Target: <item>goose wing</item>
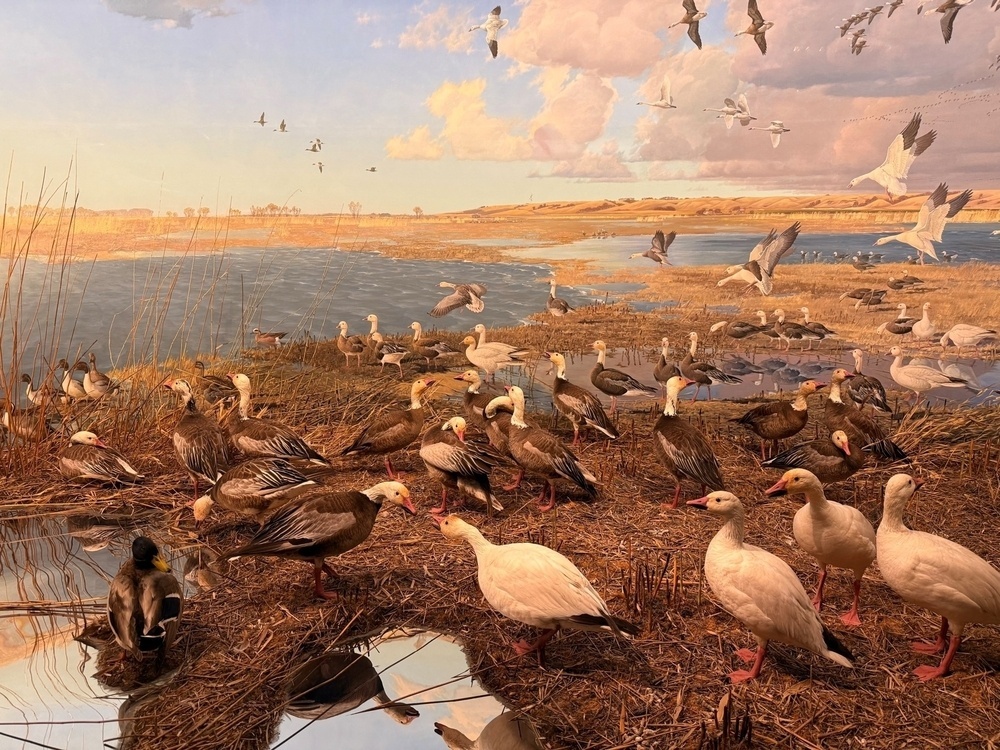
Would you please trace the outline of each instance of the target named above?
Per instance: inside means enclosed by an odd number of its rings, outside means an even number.
[[[354,510],[371,501],[363,494],[358,492],[339,492],[308,499],[302,502],[286,505],[271,516],[248,544],[225,554],[223,559],[245,555],[260,555],[302,552],[321,543],[327,543],[358,528],[358,518]],[[357,542],[363,541],[368,535],[364,534]]]
[[[757,27],[765,22],[758,8],[757,0],[748,0],[748,8],[747,13]]]
[[[774,269],[780,260],[790,252],[799,234],[801,227],[800,222],[796,222],[766,244],[760,259],[760,264],[767,276],[772,276]]]
[[[139,616],[139,606],[138,593],[132,577],[129,573],[134,574],[134,567],[129,572],[123,567],[110,584],[107,603],[107,613],[109,625],[119,644],[127,651],[138,657],[139,653],[138,642],[137,616]]]
[[[467,290],[460,285],[458,288],[438,302],[429,313],[432,317],[441,317],[468,304],[472,304],[472,299]]]
[[[702,49],[702,40],[700,34],[700,28],[699,30],[700,23],[699,21],[695,21],[688,24],[688,36],[695,44],[699,50]]]
[[[904,178],[909,166],[908,160],[910,151],[914,146],[921,122],[920,114],[914,114],[907,126],[893,139],[888,148],[885,159],[881,167],[895,179],[900,180]]]
[[[658,423],[654,432],[657,442],[664,453],[680,473],[705,485],[714,490],[724,490],[724,482],[717,459],[709,443],[701,433],[687,423],[674,418],[668,423],[670,430],[663,429],[662,423]]]
[[[936,189],[931,193],[922,205],[918,215],[918,219],[913,231],[920,233],[928,229],[931,222],[931,215],[933,211],[946,202],[947,198],[948,187],[946,183],[940,183]]]
[[[682,5],[686,12],[691,14],[695,14],[699,11],[696,6],[695,0],[682,0]]]
[[[422,445],[419,452],[421,459],[432,466],[446,472],[462,476],[470,476],[488,474],[497,462],[492,455],[482,450],[474,443],[463,443],[458,440],[439,440]]]

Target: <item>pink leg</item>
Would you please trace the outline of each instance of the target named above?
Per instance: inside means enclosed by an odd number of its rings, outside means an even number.
[[[921,641],[915,641],[911,643],[912,650],[921,653],[926,653],[930,654],[939,653],[945,648],[949,626],[948,618],[942,617],[942,623],[936,641],[932,643]]]
[[[617,412],[617,400],[615,396],[611,396],[611,413],[614,414]]]
[[[742,670],[737,670],[732,672],[728,675],[732,683],[736,684],[757,678],[760,672],[766,652],[766,642],[759,646],[756,652],[753,665],[750,671]]]
[[[812,599],[812,603],[817,612],[821,611],[823,599],[823,588],[827,574],[825,565],[821,565],[818,580],[818,584],[816,593]]]
[[[445,513],[447,506],[447,489],[442,485],[442,501],[440,505],[430,509],[431,514],[441,514]]]
[[[384,461],[384,463],[390,481],[396,479],[390,459],[387,455]]]
[[[708,395],[708,399],[710,402],[712,398],[711,393],[711,385],[708,385],[707,388]]]
[[[580,444],[580,430],[578,426],[574,423],[574,438],[572,444],[573,448]]]
[[[544,659],[544,647],[557,631],[557,629],[549,629],[543,631],[539,638],[531,644],[524,640],[519,641],[513,644],[513,648],[520,657],[535,651],[538,655],[538,660],[540,667],[543,663]]]
[[[397,366],[399,370],[400,374],[401,380],[404,378],[404,374],[403,369],[401,365],[401,363],[397,362]]]
[[[952,635],[949,647],[940,664],[936,667],[925,665],[916,668],[913,672],[918,678],[922,682],[946,675],[949,672],[951,664],[958,649],[961,639],[961,635]]]
[[[676,481],[676,487],[672,502],[667,506],[675,510],[678,506],[681,494],[681,485],[680,481]]]
[[[547,503],[543,504],[539,502],[538,509],[544,513],[553,509],[555,505],[555,485],[553,480],[549,479],[547,488],[549,492],[549,499]],[[544,498],[546,490],[544,486],[542,492],[539,498],[540,502]]]
[[[315,594],[319,597],[328,600],[336,600],[338,597],[336,593],[325,591],[322,585],[321,576],[321,572],[326,572],[328,577],[332,577],[333,571],[323,560],[318,560],[314,562],[314,586]]]
[[[512,484],[504,485],[503,488],[506,491],[511,491],[515,490],[519,488],[524,477],[524,469],[520,468]]]
[[[745,663],[751,663],[755,661],[756,657],[756,651],[747,648],[743,648],[736,651],[735,655]]]
[[[691,400],[693,402],[695,401],[697,397],[700,392],[701,384],[697,384],[696,390]]]
[[[855,580],[853,584],[854,588],[854,595],[852,607],[850,611],[841,616],[841,620],[845,625],[852,626],[859,626],[861,623],[859,616],[860,590],[861,586],[861,580]]]
[[[764,461],[766,460],[765,449],[765,442],[762,438],[760,441],[760,446],[761,460]]]

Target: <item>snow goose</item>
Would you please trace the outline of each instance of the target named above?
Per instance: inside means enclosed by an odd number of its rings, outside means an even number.
[[[451,288],[453,292],[440,300],[428,314],[432,317],[441,317],[464,306],[473,313],[481,313],[485,307],[482,297],[486,294],[487,288],[483,285],[477,283],[467,284],[456,284],[451,282],[443,281],[438,284],[443,288]]]
[[[330,462],[312,448],[293,430],[280,422],[250,416],[251,388],[249,377],[240,372],[229,376],[233,385],[239,393],[239,404],[236,413],[227,420],[226,426],[233,444],[245,457],[273,457],[289,459],[299,459],[323,466],[329,466]]]
[[[654,235],[649,249],[642,253],[633,253],[629,255],[630,259],[645,257],[657,263],[662,267],[665,265],[672,265],[668,259],[668,249],[676,237],[676,232],[672,231],[665,236],[662,230],[658,230]]]
[[[793,533],[799,547],[816,559],[820,567],[817,590],[812,602],[818,613],[822,608],[823,590],[828,566],[850,569],[854,574],[854,596],[851,610],[839,618],[846,625],[861,625],[859,617],[860,585],[864,574],[876,557],[876,536],[872,525],[858,509],[828,500],[817,477],[807,470],[794,469],[785,473],[779,481],[765,492],[768,497],[804,495],[807,501],[795,514],[793,522]]]
[[[708,397],[711,401],[711,384],[734,384],[742,382],[741,378],[729,375],[720,370],[709,362],[700,362],[695,360],[697,349],[698,336],[696,332],[689,332],[690,346],[688,352],[679,364],[680,373],[684,378],[693,382],[697,387],[691,401],[696,400],[702,386],[706,386],[708,390]]]
[[[434,722],[434,732],[441,736],[448,748],[452,750],[486,750],[490,748],[497,750],[543,750],[543,746],[534,727],[525,715],[519,715],[513,711],[507,711],[488,722],[474,741],[458,730],[439,722]]]
[[[654,368],[653,374],[654,378],[661,386],[661,390],[665,390],[666,385],[670,378],[681,374],[676,364],[670,359],[669,348],[669,338],[664,336],[661,340],[661,354],[659,360]]]
[[[763,404],[748,411],[740,417],[728,420],[750,430],[760,438],[761,461],[766,460],[765,449],[765,440],[771,440],[773,452],[778,450],[778,441],[792,437],[800,432],[808,422],[808,397],[826,385],[816,380],[806,380],[800,386],[792,402],[780,401]]]
[[[520,347],[497,341],[487,341],[486,327],[482,324],[477,324],[473,330],[478,336],[477,348],[481,349],[490,348],[498,350],[505,354],[517,356],[521,356],[528,351]]]
[[[287,332],[264,332],[259,328],[252,329],[257,346],[265,348],[279,348],[284,344],[283,339],[288,335]]]
[[[923,280],[911,275],[908,270],[904,270],[902,274],[901,281],[912,286],[920,285],[925,284]]]
[[[921,114],[914,114],[907,126],[893,139],[889,146],[883,163],[872,170],[851,180],[848,187],[852,188],[866,180],[871,180],[882,186],[891,201],[906,195],[907,189],[905,181],[913,161],[931,146],[937,136],[936,131],[932,130],[918,137],[918,133],[921,123]]]
[[[427,378],[415,380],[411,385],[410,398],[410,408],[405,410],[394,407],[383,412],[362,429],[351,445],[344,449],[341,455],[350,455],[369,454],[384,455],[385,468],[390,479],[396,479],[389,454],[402,450],[419,437],[423,427],[425,415],[424,394],[435,381]]]
[[[465,353],[466,357],[471,364],[485,371],[491,380],[495,379],[495,375],[498,370],[505,368],[522,366],[526,364],[521,358],[529,353],[525,348],[508,353],[501,347],[491,346],[490,344],[480,347],[475,336],[466,336],[461,343],[466,347]]]
[[[485,445],[465,441],[466,421],[458,415],[449,419],[444,423],[429,429],[424,435],[419,453],[430,477],[442,485],[442,500],[441,505],[431,509],[431,513],[445,513],[448,503],[447,492],[449,488],[476,498],[487,507],[487,512],[502,511],[503,507],[496,498],[490,486],[489,474],[497,464],[499,456]]]
[[[702,49],[702,41],[699,28],[700,20],[706,17],[708,13],[699,11],[696,6],[695,0],[682,0],[682,5],[685,11],[685,13],[681,20],[668,26],[669,29],[679,25],[687,25],[689,37],[699,50]]]
[[[806,469],[818,477],[821,482],[828,484],[845,480],[858,471],[865,464],[865,455],[858,446],[851,446],[846,432],[836,431],[829,436],[797,445],[762,463],[765,468],[791,469],[796,468]]]
[[[375,357],[380,364],[380,374],[384,369],[384,365],[389,364],[396,365],[399,369],[401,380],[404,376],[401,362],[411,354],[410,350],[399,344],[394,342],[386,341],[380,332],[376,331],[371,334],[371,342]]]
[[[154,541],[144,536],[134,538],[131,547],[131,558],[123,564],[110,584],[107,601],[107,613],[108,623],[117,643],[137,660],[141,660],[143,653],[157,651],[159,661],[176,638],[183,609],[183,590]]]
[[[861,449],[872,452],[888,461],[908,461],[906,453],[889,438],[876,420],[852,404],[845,403],[842,399],[842,384],[854,376],[841,367],[832,372],[829,392],[824,411],[824,422],[829,432],[844,431],[853,445]]]
[[[750,126],[748,130],[756,130],[765,131],[770,133],[770,138],[773,148],[777,148],[780,142],[780,138],[782,133],[790,132],[790,129],[785,128],[782,121],[772,121],[768,127],[758,127]]]
[[[56,367],[65,371],[61,384],[63,392],[70,401],[78,401],[87,398],[87,394],[82,382],[77,380],[73,377],[73,373],[77,371],[81,371],[85,372],[89,369],[86,363],[79,361],[70,369],[67,359],[61,359]]]
[[[546,306],[549,313],[556,317],[561,317],[574,310],[567,301],[556,296],[556,281],[550,280],[550,292]]]
[[[855,364],[853,376],[847,383],[846,388],[848,394],[851,398],[860,408],[869,403],[876,409],[883,412],[892,412],[888,404],[885,389],[880,380],[872,376],[865,375],[862,371],[863,351],[859,349],[853,349],[852,354]]]
[[[790,252],[802,226],[798,221],[778,235],[774,229],[754,247],[746,264],[729,266],[725,269],[726,277],[718,282],[717,287],[733,281],[742,281],[748,285],[746,290],[755,285],[764,297],[772,292],[772,277],[778,262]]]
[[[704,108],[703,111],[708,111],[721,113],[716,117],[719,119],[724,119],[727,129],[731,129],[735,119],[740,113],[740,111],[735,101],[729,97],[724,100],[724,108]]]
[[[500,19],[501,11],[501,6],[497,5],[489,14],[486,20],[481,24],[471,27],[468,31],[482,30],[486,32],[486,38],[487,44],[493,58],[497,58],[498,52],[498,45],[497,38],[499,30],[503,28],[508,24],[508,19]]]
[[[661,463],[673,477],[675,482],[675,493],[670,507],[676,508],[680,499],[682,479],[687,479],[700,482],[702,493],[707,489],[724,489],[724,482],[718,462],[711,445],[701,432],[690,423],[677,417],[677,402],[680,391],[694,382],[677,375],[668,381],[664,410],[653,428],[653,441],[654,451]]]
[[[959,11],[967,5],[971,4],[974,0],[945,0],[945,2],[935,8],[924,12],[924,16],[936,13],[943,14],[940,23],[942,33],[944,41],[947,44],[951,41],[955,19]],[[922,10],[923,5],[918,7],[918,13]]]
[[[506,407],[513,411],[508,430],[508,451],[520,469],[513,483],[503,488],[509,491],[518,488],[526,473],[543,477],[546,482],[537,499],[540,511],[547,512],[555,506],[555,479],[562,478],[572,482],[582,489],[592,498],[597,496],[596,478],[581,465],[577,457],[555,436],[540,428],[529,425],[524,420],[524,393],[518,386],[505,386],[508,395],[493,399],[484,410],[487,419],[492,419],[499,408]]]
[[[803,325],[807,328],[826,337],[829,336],[838,336],[837,332],[818,322],[810,320],[810,312],[808,307],[801,307],[799,311],[803,314],[804,320]]]
[[[909,529],[902,519],[908,501],[923,482],[905,474],[897,474],[888,481],[885,490],[883,516],[877,532],[877,554],[880,571],[887,584],[903,599],[913,605],[931,610],[942,617],[941,628],[935,643],[914,642],[913,649],[923,653],[938,653],[945,648],[949,627],[954,629],[945,655],[937,667],[922,665],[913,671],[922,682],[947,674],[960,644],[965,626],[970,623],[1000,624],[1000,571],[967,548],[940,536]]]
[[[89,431],[79,431],[70,436],[70,442],[58,453],[58,468],[61,475],[70,481],[95,481],[112,484],[133,484],[145,478],[129,462],[122,454],[103,443],[97,435]]]
[[[208,517],[216,504],[226,509],[249,517],[259,523],[269,513],[318,485],[317,481],[307,476],[285,459],[266,457],[247,460],[227,470],[215,483],[209,492],[196,500],[193,506],[195,522],[199,525]]]
[[[568,381],[564,356],[557,352],[546,352],[545,355],[554,366],[556,371],[552,394],[553,403],[557,411],[568,419],[573,425],[574,435],[573,446],[580,445],[580,428],[588,426],[605,435],[608,439],[613,440],[619,437],[619,433],[597,397],[587,390]]]
[[[924,254],[938,260],[933,243],[942,241],[943,230],[948,220],[955,216],[968,202],[972,196],[972,190],[967,190],[948,201],[948,186],[942,182],[923,204],[919,212],[917,223],[914,228],[894,235],[880,238],[873,244],[879,247],[895,240],[917,249],[919,264],[924,265]]]
[[[329,600],[337,600],[337,594],[324,591],[320,575],[325,571],[328,580],[336,575],[325,559],[340,555],[358,546],[369,538],[384,499],[412,514],[416,512],[410,500],[409,490],[399,482],[388,480],[361,491],[329,492],[313,495],[284,507],[271,516],[247,545],[223,554],[220,559],[230,559],[245,556],[269,556],[284,557],[312,562],[314,569],[314,589],[316,596]]]
[[[109,377],[97,369],[95,353],[91,352],[88,357],[89,361],[89,367],[83,378],[83,386],[87,394],[90,399],[101,399],[107,394],[117,389],[117,386],[113,386]]]
[[[894,345],[889,354],[895,358],[890,367],[890,374],[894,381],[902,387],[913,392],[918,399],[922,393],[938,387],[947,387],[952,388],[969,387],[966,380],[948,375],[935,368],[923,365],[903,364],[903,355],[900,347]]]
[[[766,31],[773,27],[773,22],[764,20],[758,8],[757,0],[748,0],[748,7],[747,12],[751,20],[751,22],[747,29],[736,34],[735,36],[748,35],[753,36],[756,43],[761,51],[762,55],[766,55],[767,47],[765,35]]]
[[[659,94],[659,99],[654,101],[639,101],[636,105],[644,105],[662,109],[677,108],[673,104],[673,98],[671,94],[671,86],[669,76],[664,76],[662,82]]]
[[[458,542],[465,541],[471,546],[476,556],[478,583],[483,595],[492,608],[507,618],[542,630],[540,637],[531,644],[523,640],[512,645],[518,656],[536,652],[540,664],[544,663],[544,646],[561,628],[611,632],[618,636],[623,634],[638,635],[640,631],[636,626],[612,615],[604,601],[581,571],[565,556],[547,547],[533,543],[493,544],[484,537],[478,529],[454,515],[434,519],[446,539]]]
[[[891,18],[896,9],[901,6],[904,2],[904,0],[892,0],[888,5],[888,10],[886,14],[886,18]]]
[[[337,338],[337,346],[339,351],[345,356],[346,366],[350,366],[351,357],[356,357],[359,368],[361,364],[361,359],[367,348],[364,340],[359,336],[348,336],[348,324],[345,320],[338,323],[339,334]]]
[[[897,317],[878,326],[877,332],[883,334],[887,332],[896,335],[904,336],[908,334],[912,333],[913,326],[917,323],[919,319],[906,316],[907,307],[904,302],[897,305],[898,312]]]
[[[591,370],[590,379],[595,388],[611,397],[611,410],[613,415],[617,410],[617,398],[635,396],[653,396],[657,394],[657,388],[647,386],[628,374],[619,370],[605,367],[607,346],[603,340],[594,341],[592,346],[597,352],[597,362]]]
[[[997,331],[993,329],[988,329],[978,326],[966,324],[956,324],[941,337],[940,342],[942,349],[946,349],[948,345],[956,346],[960,356],[962,348],[967,347],[975,348],[983,344],[997,344]]]
[[[744,542],[745,513],[739,498],[728,492],[714,492],[704,497],[689,501],[688,505],[704,509],[723,520],[724,524],[708,545],[704,566],[705,576],[721,607],[749,628],[756,638],[758,646],[756,653],[742,648],[735,653],[742,659],[753,662],[752,670],[736,670],[728,675],[733,684],[758,678],[766,653],[768,642],[775,641],[811,651],[845,667],[852,667],[853,655],[823,624],[794,571],[780,558],[758,547]]]
[[[0,415],[0,421],[5,429],[14,436],[28,442],[39,442],[45,439],[53,430],[46,417],[46,410],[36,407],[23,410],[15,407],[6,398],[3,403],[2,415]]]
[[[773,329],[778,336],[778,338],[786,343],[785,351],[789,351],[791,340],[808,340],[810,350],[813,341],[823,339],[826,335],[803,325],[785,320],[785,311],[779,308],[774,311],[772,315],[776,318]]]
[[[451,345],[442,340],[424,336],[421,324],[415,320],[409,327],[415,332],[410,347],[413,354],[426,360],[428,368],[430,368],[432,360],[436,361],[440,357],[459,353]]]
[[[172,439],[176,454],[180,463],[187,471],[193,482],[195,500],[200,497],[198,490],[199,480],[209,486],[213,485],[229,467],[231,459],[227,442],[222,430],[218,423],[200,413],[188,382],[183,379],[173,379],[165,382],[163,386],[181,396],[183,404],[183,414],[174,429]]]
[[[936,332],[936,327],[930,318],[929,310],[931,306],[930,302],[925,302],[922,306],[922,317],[913,323],[911,327],[911,332],[914,338],[921,341],[925,341],[932,340],[941,334]]]

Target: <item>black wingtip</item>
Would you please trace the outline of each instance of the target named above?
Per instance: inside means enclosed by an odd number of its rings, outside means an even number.
[[[824,624],[823,629],[823,635],[824,643],[829,650],[846,658],[851,661],[855,661],[855,657],[851,651],[842,643],[837,638]]]

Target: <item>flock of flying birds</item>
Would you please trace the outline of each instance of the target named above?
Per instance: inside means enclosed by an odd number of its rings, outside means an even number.
[[[324,144],[321,139],[317,137],[311,141],[305,151],[315,154],[321,152]],[[285,119],[282,119],[277,128],[274,128],[274,132],[285,133],[289,132]],[[263,128],[268,122],[265,118],[266,113],[262,111],[260,117],[252,122],[259,125]],[[322,161],[312,163],[322,175],[325,166]],[[373,173],[377,171],[375,166],[364,169],[365,171]]]

